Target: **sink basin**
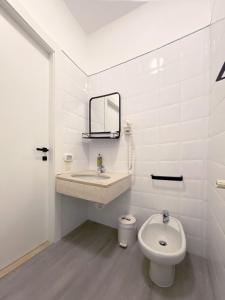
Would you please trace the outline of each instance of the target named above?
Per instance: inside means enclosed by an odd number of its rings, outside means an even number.
[[[103,204],[107,204],[116,198],[121,194],[130,188],[131,184],[131,175],[127,173],[109,173],[99,174],[95,171],[84,171],[75,173],[76,172],[58,174],[56,177],[56,192],[73,197],[82,199],[97,203]]]
[[[91,180],[103,180],[110,179],[110,176],[109,176],[102,174],[97,175],[95,174],[71,174],[71,177],[79,179],[88,181]]]

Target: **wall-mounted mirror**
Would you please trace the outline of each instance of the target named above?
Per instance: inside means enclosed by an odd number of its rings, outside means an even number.
[[[113,93],[105,95],[91,98],[89,102],[89,136],[85,137],[94,138],[120,138],[121,122],[121,102],[119,93]]]

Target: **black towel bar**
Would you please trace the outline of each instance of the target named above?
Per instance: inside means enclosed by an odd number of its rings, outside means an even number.
[[[154,180],[159,180],[174,181],[183,181],[183,176],[174,177],[172,176],[163,176],[151,175],[151,178]]]

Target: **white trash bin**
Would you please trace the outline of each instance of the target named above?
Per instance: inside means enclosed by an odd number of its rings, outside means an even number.
[[[119,217],[118,222],[118,240],[120,247],[125,248],[126,248],[136,242],[137,234],[136,219],[134,216],[130,215],[123,215]]]

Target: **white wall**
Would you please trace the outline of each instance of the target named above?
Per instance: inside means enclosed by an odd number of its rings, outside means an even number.
[[[89,90],[89,96],[99,95],[117,91],[121,93],[122,109],[122,126],[127,118],[133,123],[134,170],[133,183],[131,190],[101,210],[96,209],[92,204],[89,205],[88,214],[89,219],[112,226],[117,227],[117,218],[123,213],[133,213],[137,218],[139,226],[153,213],[167,209],[181,220],[187,234],[189,252],[204,256],[205,242],[206,175],[209,99],[209,29],[204,29],[199,32],[154,52],[132,61],[90,77],[88,82]],[[105,167],[107,171],[127,171],[127,142],[123,135],[119,141],[90,141],[90,156],[89,169],[96,169],[96,158],[98,153],[102,153]],[[152,182],[149,176],[153,174],[177,176],[184,174],[184,183],[170,182]]]
[[[58,52],[56,56],[55,73],[55,77],[56,115],[55,124],[56,128],[55,135],[56,174],[71,169],[75,170],[86,169],[88,168],[88,144],[81,137],[81,133],[86,130],[88,115],[87,79],[86,75],[79,70],[62,52]],[[57,194],[57,203],[60,207],[61,214],[58,218],[61,220],[59,237],[63,236],[75,228],[87,219],[87,205],[86,201],[68,197]],[[71,153],[75,159],[72,164],[65,163],[63,159],[64,153]]]
[[[216,296],[216,300],[224,300],[225,266],[225,258],[224,254],[225,244],[225,190],[217,189],[215,185],[217,179],[225,179],[225,120],[224,116],[225,108],[225,80],[218,82],[215,81],[225,60],[225,20],[212,24],[211,31],[211,43],[212,47],[211,52],[211,100],[210,107],[209,130],[209,152],[208,175],[208,232],[207,236],[208,240],[208,247],[207,252],[210,264],[210,270]]]
[[[88,69],[87,68],[86,63],[86,35],[83,30],[78,23],[71,13],[63,0],[21,0],[17,0],[27,11],[44,32],[63,50],[84,70]]]
[[[209,0],[167,0],[148,3],[142,6],[121,18],[107,25],[98,31],[90,35],[86,35],[76,20],[71,13],[63,0],[41,0],[37,1],[33,0],[10,0],[10,2],[17,2],[21,3],[31,16],[49,37],[53,40],[88,74],[92,74],[101,70],[112,66],[162,46],[208,25],[211,19]]]
[[[209,0],[166,0],[162,1],[151,2],[142,6],[117,20],[107,25],[98,31],[88,36],[88,74],[92,74],[99,71],[133,58],[144,53],[155,49],[191,33],[210,24],[211,17]]]
[[[213,0],[212,11],[212,21],[211,19],[212,23],[213,23],[224,18],[225,18],[225,1],[223,0]]]

